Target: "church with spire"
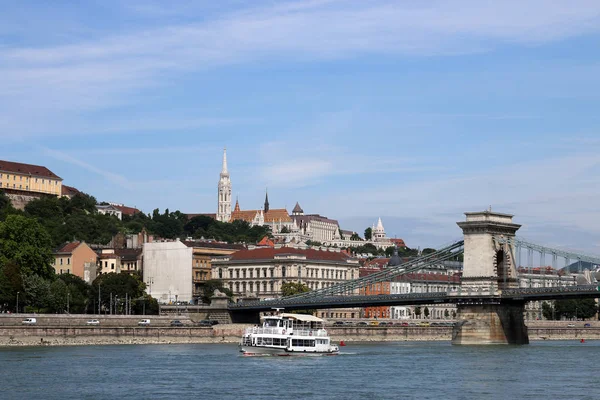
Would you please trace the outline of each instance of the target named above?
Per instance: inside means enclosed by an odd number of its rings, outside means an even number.
[[[217,220],[223,222],[229,222],[231,219],[231,196],[232,190],[229,172],[228,173],[226,148],[224,148],[223,155],[222,168],[219,179],[218,188],[218,201],[216,217]]]

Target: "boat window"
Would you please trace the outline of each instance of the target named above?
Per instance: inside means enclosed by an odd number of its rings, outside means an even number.
[[[264,326],[267,327],[277,327],[277,322],[279,322],[275,319],[265,319],[264,322]]]

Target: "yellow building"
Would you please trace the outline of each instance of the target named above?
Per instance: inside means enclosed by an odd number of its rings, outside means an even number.
[[[4,190],[8,193],[23,194],[31,193],[32,194],[45,194],[58,196],[62,196],[62,179],[44,166],[40,166],[0,160],[0,189]]]

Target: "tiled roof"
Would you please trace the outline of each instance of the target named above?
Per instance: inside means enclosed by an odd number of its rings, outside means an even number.
[[[265,223],[281,222],[285,222],[289,223],[293,221],[286,209],[269,209],[269,211],[263,213]],[[241,210],[232,212],[231,217],[231,221],[238,220],[243,220],[251,223],[257,215],[262,210]]]
[[[403,239],[399,239],[393,238],[394,239],[389,239],[392,243],[399,247],[406,247],[406,245]]]
[[[115,254],[119,256],[123,260],[127,261],[128,260],[133,261],[137,260],[142,253],[142,249],[115,249]]]
[[[136,208],[126,206],[116,205],[114,206],[122,212],[122,214],[131,216],[138,213],[141,213],[141,211]]]
[[[320,261],[325,261],[344,262],[353,258],[341,252],[334,252],[310,249],[302,249],[287,247],[282,247],[280,248],[259,248],[251,250],[242,250],[234,253],[229,256],[231,261],[269,260],[278,255],[284,255],[288,254],[293,255],[304,255],[307,260]]]
[[[74,241],[76,242],[69,242],[65,244],[60,248],[55,251],[55,253],[71,253],[82,243],[78,241]]]
[[[310,214],[308,215],[293,215],[292,218],[298,222],[298,221],[302,222],[317,221],[329,223],[339,226],[338,221],[316,214]]]
[[[259,246],[265,246],[274,247],[275,245],[273,241],[266,236],[265,236],[256,244]]]
[[[73,196],[80,192],[79,190],[73,187],[69,186],[63,184],[62,186],[61,184],[61,194],[64,196]]]
[[[62,180],[61,178],[45,167],[41,166],[14,162],[8,161],[0,160],[0,171],[6,172],[23,174],[46,178],[50,178]]]
[[[304,212],[302,208],[300,206],[298,202],[297,202],[295,206],[292,211],[294,213],[302,213]]]

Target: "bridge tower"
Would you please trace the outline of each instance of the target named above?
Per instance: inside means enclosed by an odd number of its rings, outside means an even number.
[[[528,344],[527,330],[523,319],[524,301],[502,301],[499,296],[503,289],[518,288],[517,271],[514,249],[510,244],[499,244],[493,237],[512,238],[521,225],[512,223],[512,215],[493,212],[489,211],[465,213],[466,221],[457,223],[464,233],[464,255],[463,274],[461,280],[461,294],[468,295],[469,299],[458,303],[458,323],[454,326],[452,344]]]

